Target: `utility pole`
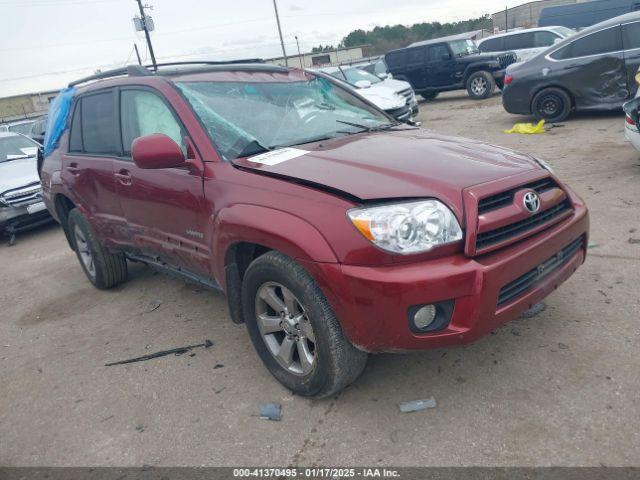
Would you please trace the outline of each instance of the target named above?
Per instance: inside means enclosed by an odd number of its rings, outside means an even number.
[[[505,6],[505,31],[507,32],[509,31],[508,24],[508,6]]]
[[[145,35],[154,70],[157,70],[157,65],[152,45],[149,31],[147,26],[146,17],[143,6],[140,0],[135,0],[138,4],[141,17],[142,26],[145,33]]]
[[[280,40],[282,48],[283,56],[285,61],[285,65],[288,67],[289,65],[282,34],[278,11],[276,0],[273,0],[273,2],[275,13]],[[136,1],[140,2],[140,0]]]
[[[134,47],[138,62],[139,65],[143,65],[142,64],[138,48],[136,43],[134,43]]]
[[[300,64],[300,68],[303,69],[303,61],[300,49],[298,38],[299,37],[295,36],[299,58]]]

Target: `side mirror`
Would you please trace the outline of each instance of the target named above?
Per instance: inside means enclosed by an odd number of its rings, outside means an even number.
[[[555,38],[553,41],[553,43],[554,45],[562,41],[564,39],[560,38]]]
[[[366,80],[360,80],[355,83],[355,87],[361,89],[371,88],[372,84],[370,81]]]
[[[153,134],[137,138],[133,142],[131,152],[134,162],[139,168],[146,169],[159,169],[179,167],[184,166],[186,161],[183,152],[177,143],[168,136],[163,134]]]
[[[390,76],[388,75],[390,74],[382,72],[384,73],[380,73],[376,76],[379,76],[377,77],[383,80],[387,79]]]

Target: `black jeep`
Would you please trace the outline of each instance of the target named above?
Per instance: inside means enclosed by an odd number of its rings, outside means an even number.
[[[384,56],[389,70],[395,79],[408,81],[415,91],[428,100],[434,99],[439,92],[463,89],[467,89],[469,96],[475,99],[488,98],[493,92],[496,85],[502,90],[505,68],[516,61],[516,54],[512,52],[497,54],[480,54],[474,42],[469,38],[469,34],[462,34],[414,43],[404,48],[391,51]]]

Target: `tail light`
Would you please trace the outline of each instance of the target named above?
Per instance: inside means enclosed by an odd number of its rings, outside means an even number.
[[[504,78],[504,85],[509,85],[513,80],[514,79],[512,75],[506,75]]]
[[[635,123],[632,118],[628,115],[625,116],[626,123],[630,125],[635,126]]]
[[[636,84],[637,82],[640,86],[640,71],[636,74],[635,78]]]

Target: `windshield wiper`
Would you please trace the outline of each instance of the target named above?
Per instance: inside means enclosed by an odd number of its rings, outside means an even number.
[[[369,126],[357,123],[336,119],[336,122],[358,128],[362,129],[363,132],[373,132],[385,130],[401,125],[401,122],[394,122],[373,126]],[[351,133],[350,131],[346,133]]]
[[[258,140],[254,139],[244,146],[241,151],[237,154],[236,158],[241,158],[267,152],[272,150],[276,147],[267,147],[262,145]]]

